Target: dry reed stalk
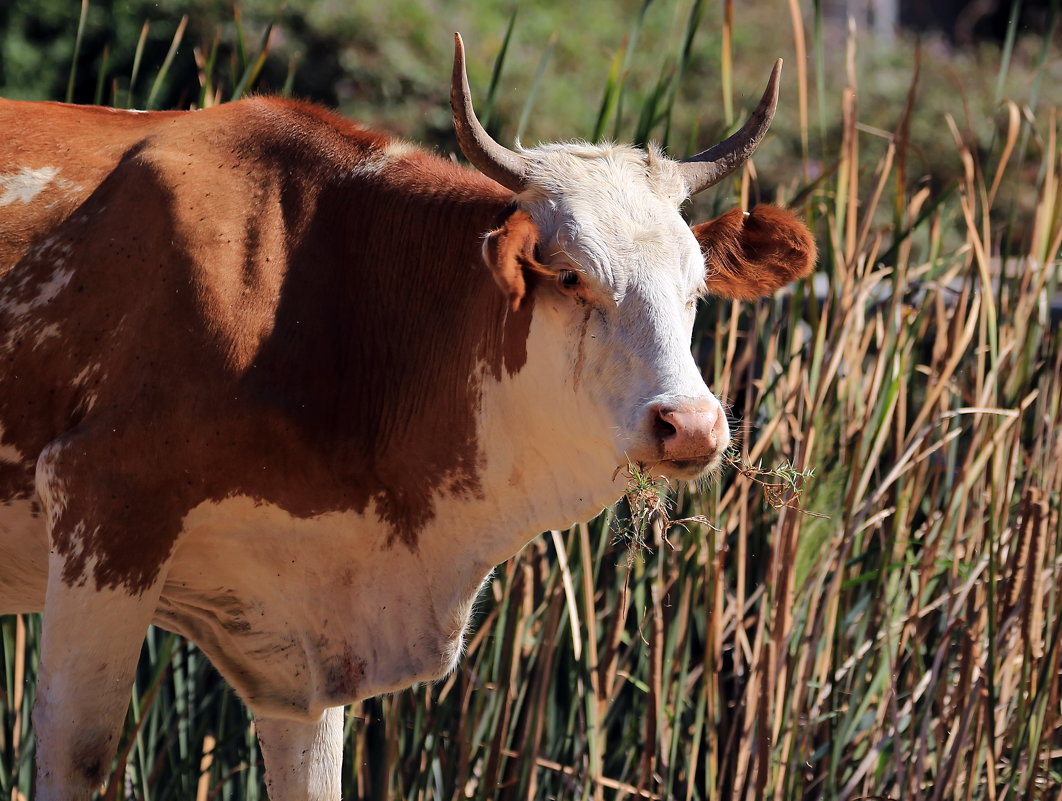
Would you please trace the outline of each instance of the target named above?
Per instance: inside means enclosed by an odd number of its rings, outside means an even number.
[[[582,586],[584,607],[587,611],[585,617],[587,634],[588,658],[590,667],[589,678],[591,686],[591,701],[588,705],[589,718],[587,735],[589,750],[590,765],[589,775],[594,784],[594,801],[603,801],[603,788],[598,780],[603,774],[603,750],[605,746],[605,733],[602,728],[601,723],[611,699],[603,693],[599,674],[596,668],[599,664],[599,655],[597,649],[598,638],[595,595],[592,576],[588,566],[593,564],[588,527],[582,523],[578,528],[582,562],[584,567]]]
[[[799,128],[801,141],[801,151],[804,181],[808,182],[810,178],[808,92],[806,38],[799,0],[788,0],[794,47],[797,76],[798,98]]]
[[[26,645],[26,627],[24,615],[15,615],[15,624],[13,690],[11,700],[11,704],[14,715],[11,734],[12,761],[17,763],[21,756],[21,741],[23,725],[23,710],[25,691],[26,661],[27,652]]]
[[[199,778],[196,787],[196,793],[195,797],[196,801],[207,801],[210,797],[210,772],[214,758],[214,749],[216,745],[216,739],[211,735],[207,734],[203,739],[200,763],[199,764]]]

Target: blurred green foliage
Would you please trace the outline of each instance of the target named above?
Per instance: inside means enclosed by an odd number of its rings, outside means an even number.
[[[524,115],[526,143],[591,136],[602,101],[602,64],[621,59],[624,97],[605,135],[634,130],[646,101],[680,62],[693,0],[585,0],[577,4],[535,4],[474,0],[457,5],[439,0],[398,0],[388,3],[325,1],[283,4],[277,0],[246,0],[236,13],[228,0],[92,0],[75,73],[74,102],[92,102],[103,71],[104,101],[127,106],[134,58],[143,25],[148,23],[140,75],[130,105],[144,107],[152,77],[161,66],[183,14],[188,26],[155,106],[188,107],[196,103],[201,88],[195,50],[201,62],[217,43],[218,80],[225,98],[239,79],[239,30],[253,49],[269,24],[275,25],[257,91],[280,91],[294,65],[293,94],[340,108],[348,116],[433,146],[453,149],[447,97],[452,31],[461,30],[468,48],[470,77],[480,106],[503,141],[511,141]],[[925,38],[917,107],[911,121],[911,139],[918,142],[909,171],[943,185],[962,170],[943,114],[952,114],[964,134],[990,149],[1003,123],[997,99],[1004,96],[1035,111],[1062,102],[1062,59],[1052,58],[1044,37],[1053,31],[1025,31],[1018,37],[1009,65],[1001,73],[999,47],[986,43],[957,50],[941,38]],[[774,0],[736,6],[733,33],[733,87],[738,115],[756,101],[774,57],[786,58],[781,112],[757,159],[772,181],[800,181],[800,123],[796,109],[795,54],[788,2]],[[80,8],[74,0],[9,0],[0,7],[0,96],[29,99],[64,98]],[[723,3],[703,3],[667,128],[661,119],[649,132],[681,155],[719,139],[727,129],[721,80]],[[860,124],[870,135],[865,162],[874,164],[887,145],[874,131],[894,131],[913,77],[916,41],[911,35],[886,42],[863,36],[852,58],[860,79],[857,94]],[[846,29],[818,18],[818,3],[802,2],[803,23],[814,46],[806,54],[810,71],[821,58],[823,85],[810,85],[811,167],[826,170],[840,138],[839,99],[847,81]],[[491,107],[482,100],[512,15],[517,20]],[[761,191],[772,197],[778,188],[766,184]],[[639,37],[655,46],[638,47]],[[541,84],[531,89],[540,68]]]

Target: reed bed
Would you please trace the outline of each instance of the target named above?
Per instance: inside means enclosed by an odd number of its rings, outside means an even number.
[[[955,800],[1058,799],[1062,790],[1062,332],[1057,314],[1062,218],[1058,111],[1003,103],[997,140],[979,143],[958,121],[943,117],[962,178],[942,190],[922,185],[910,175],[909,117],[917,104],[917,66],[908,100],[890,132],[861,130],[853,33],[846,87],[836,102],[835,136],[822,138],[807,105],[823,76],[796,69],[798,104],[804,172],[779,187],[777,200],[803,209],[822,250],[817,278],[758,304],[710,302],[700,315],[694,347],[715,391],[728,402],[738,437],[730,469],[709,485],[662,488],[649,475],[636,487],[644,501],[618,505],[591,523],[543,535],[497,570],[479,605],[474,633],[459,669],[442,682],[356,705],[349,713],[344,797],[366,799],[628,799],[882,799]],[[109,799],[264,799],[261,765],[246,712],[197,651],[171,634],[153,630],[148,637]],[[0,746],[0,792],[15,800],[31,793],[33,675],[40,627],[36,618],[11,617],[2,622],[4,715]],[[695,1],[673,67],[633,113],[623,85],[623,49],[615,53],[594,133],[664,138],[703,5]],[[702,204],[706,213],[755,198],[759,186],[753,166]],[[791,22],[798,55],[821,46],[793,0]],[[726,89],[728,122],[742,113]],[[729,43],[733,10],[728,2],[723,37]],[[731,75],[730,50],[724,46],[723,75]]]

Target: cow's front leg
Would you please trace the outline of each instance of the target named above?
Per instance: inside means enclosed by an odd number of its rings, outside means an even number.
[[[163,523],[167,507],[153,494],[137,484],[139,473],[117,472],[122,463],[114,458],[115,448],[108,433],[103,446],[89,435],[72,436],[47,447],[37,462],[36,485],[49,526],[49,555],[37,696],[33,712],[37,741],[36,801],[86,801],[108,776],[130,699],[130,692],[146,629],[153,617],[162,588],[173,543]]]
[[[320,719],[310,723],[276,718],[256,717],[256,728],[265,763],[267,787],[270,801],[339,801],[341,793],[341,774],[343,751],[343,707],[326,709]]]
[[[66,562],[52,550],[45,606],[41,658],[33,717],[37,741],[37,801],[83,801],[90,798],[108,776],[129,702],[132,683],[145,632],[157,603],[161,581],[139,594],[120,588],[99,588],[91,576],[81,582],[66,583],[63,576]]]

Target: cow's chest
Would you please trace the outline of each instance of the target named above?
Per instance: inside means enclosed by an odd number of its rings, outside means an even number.
[[[470,607],[486,568],[460,569],[399,542],[388,543],[387,529],[373,517],[344,512],[300,520],[275,507],[238,497],[218,504],[204,504],[189,514],[170,568],[156,620],[195,641],[258,714],[317,716],[322,709],[438,677],[451,669],[459,654]]]

